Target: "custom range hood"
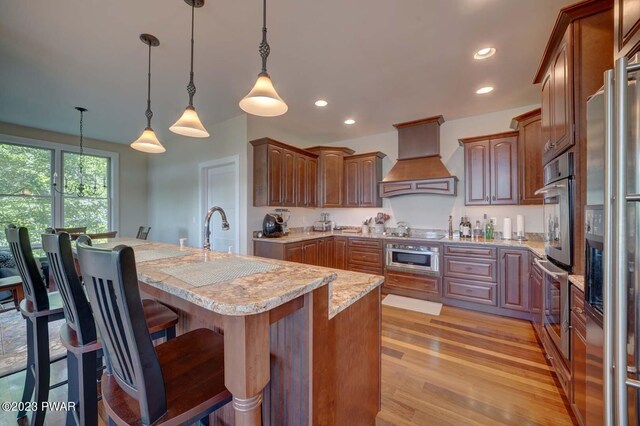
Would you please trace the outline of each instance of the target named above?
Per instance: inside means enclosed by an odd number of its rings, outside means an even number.
[[[411,194],[435,194],[456,196],[458,177],[451,175],[441,160],[440,153],[440,125],[445,121],[442,115],[393,125],[398,131],[398,161],[379,184],[380,197],[390,197]]]

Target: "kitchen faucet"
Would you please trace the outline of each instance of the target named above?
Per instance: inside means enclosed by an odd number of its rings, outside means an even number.
[[[215,206],[209,209],[205,218],[204,223],[204,242],[203,247],[206,251],[211,249],[210,238],[211,233],[210,226],[210,221],[213,214],[216,210],[220,213],[222,220],[222,230],[229,230],[230,228],[229,224],[227,220],[226,215],[224,211],[221,207]]]

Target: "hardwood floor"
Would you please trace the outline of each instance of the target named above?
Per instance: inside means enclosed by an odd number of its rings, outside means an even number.
[[[556,384],[529,322],[444,306],[439,317],[383,306],[382,337],[382,411],[378,414],[377,426],[440,425],[571,425],[575,423]],[[23,381],[21,374],[0,379],[0,389],[5,389],[4,400],[18,400]],[[64,413],[48,413],[47,424],[60,424],[64,418]],[[0,424],[14,424],[15,413],[0,413]],[[53,391],[51,400],[65,400],[66,390],[66,386]],[[65,362],[59,362],[56,371],[66,372]],[[107,425],[101,409],[99,426]],[[16,386],[9,386],[9,380]]]
[[[382,410],[378,415],[377,426],[398,425],[571,425],[576,424],[539,345],[532,327],[528,321],[512,319],[444,306],[440,316],[432,316],[390,307],[383,306],[382,334]]]

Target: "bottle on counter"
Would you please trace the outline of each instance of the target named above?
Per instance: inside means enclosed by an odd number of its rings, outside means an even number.
[[[464,217],[466,218],[463,218],[463,234],[464,238],[471,238],[471,228],[470,223],[468,217]]]
[[[460,238],[464,238],[464,227],[465,223],[464,221],[464,217],[461,217],[459,227],[459,232]]]
[[[489,240],[493,240],[494,238],[494,225],[492,220],[490,220],[486,223],[485,230],[485,239]]]
[[[453,238],[453,220],[451,215],[449,216],[448,227],[448,236],[450,239]]]
[[[476,239],[482,238],[483,234],[483,230],[480,224],[480,220],[476,220],[476,223],[473,232],[473,237]]]

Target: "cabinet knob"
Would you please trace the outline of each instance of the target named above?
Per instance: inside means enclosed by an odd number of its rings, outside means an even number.
[[[492,197],[493,201],[496,201],[496,196],[495,195]]]

